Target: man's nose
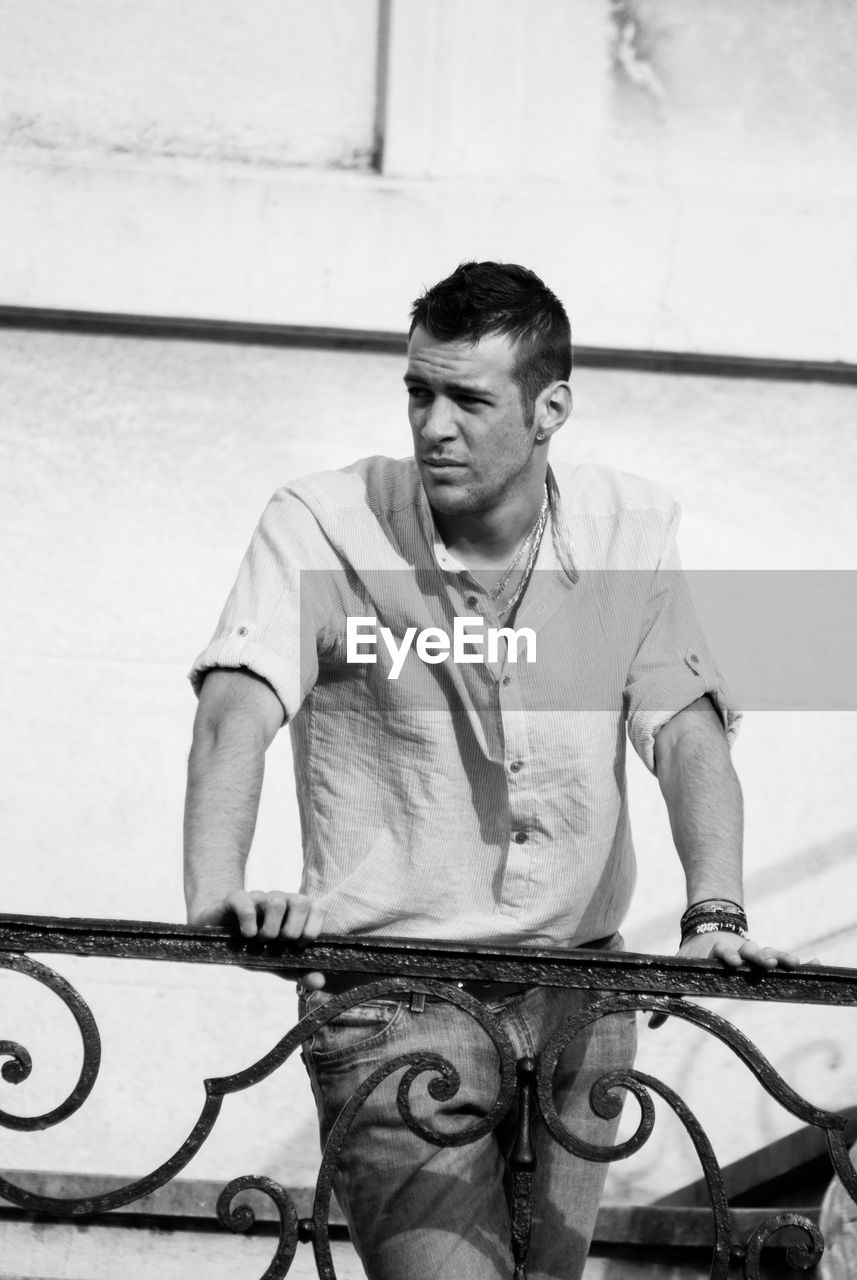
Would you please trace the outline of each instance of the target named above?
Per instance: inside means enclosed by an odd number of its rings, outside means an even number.
[[[454,412],[454,405],[448,400],[438,396],[425,408],[419,427],[420,434],[427,443],[434,443],[454,435],[456,431]]]

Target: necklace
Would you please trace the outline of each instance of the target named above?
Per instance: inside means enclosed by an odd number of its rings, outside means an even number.
[[[549,508],[548,491],[545,485],[544,497],[536,521],[501,579],[489,592],[490,599],[497,601],[501,598],[515,569],[529,547],[529,552],[520,582],[510,598],[505,605],[496,609],[500,617],[512,610],[524,592],[536,560],[547,521]]]

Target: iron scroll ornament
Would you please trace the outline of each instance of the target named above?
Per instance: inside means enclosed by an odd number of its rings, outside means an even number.
[[[74,987],[57,972],[25,955],[0,952],[0,968],[31,977],[54,992],[71,1012],[81,1036],[83,1049],[83,1061],[77,1081],[68,1097],[50,1111],[38,1116],[24,1117],[0,1110],[0,1126],[18,1131],[36,1131],[52,1127],[75,1113],[87,1099],[97,1079],[101,1058],[100,1035],[92,1011]],[[7,1083],[20,1084],[28,1078],[32,1069],[32,1058],[27,1049],[15,1041],[0,1040],[0,1056],[7,1059],[0,1069],[0,1075]]]
[[[222,1190],[218,1198],[216,1209],[218,1218],[222,1225],[234,1233],[250,1231],[257,1218],[248,1204],[235,1205],[234,1201],[238,1195],[248,1191],[262,1192],[274,1205],[278,1214],[280,1226],[278,1243],[273,1259],[259,1280],[282,1280],[287,1275],[296,1254],[300,1235],[300,1222],[295,1204],[288,1192],[278,1183],[270,1178],[262,1176],[243,1176],[232,1180]]]
[[[372,944],[326,940],[325,952],[344,966],[336,948],[365,969],[367,984],[334,998],[315,1014],[309,1015],[255,1063],[234,1075],[205,1080],[205,1103],[187,1138],[170,1159],[146,1176],[103,1194],[75,1199],[39,1195],[0,1177],[0,1195],[23,1208],[62,1217],[79,1217],[119,1209],[161,1187],[181,1171],[210,1135],[225,1097],[265,1079],[326,1022],[353,1005],[373,997],[423,991],[455,1004],[482,1023],[498,1054],[498,1084],[495,1102],[476,1123],[452,1138],[455,1142],[474,1141],[500,1123],[518,1098],[519,1112],[538,1107],[555,1139],[570,1150],[578,1140],[564,1128],[552,1108],[550,1081],[564,1045],[592,1020],[618,1011],[655,1010],[695,1023],[727,1044],[778,1102],[799,1118],[824,1130],[834,1169],[853,1199],[857,1200],[857,1174],[847,1152],[844,1118],[815,1108],[791,1090],[749,1040],[717,1016],[678,997],[647,993],[687,989],[691,995],[738,993],[745,982],[745,997],[821,1001],[830,975],[836,1003],[857,1004],[857,976],[847,969],[778,975],[726,974],[705,962],[689,964],[662,957],[609,959],[593,954],[559,964],[554,954],[514,953],[496,958],[464,948],[436,949],[415,946],[403,952],[400,977],[373,980],[370,964],[389,969],[399,960],[389,942],[374,953]],[[719,1167],[698,1121],[667,1086],[650,1077],[630,1071],[606,1075],[592,1088],[591,1105],[596,1115],[609,1116],[617,1104],[616,1089],[630,1090],[641,1105],[641,1122],[632,1138],[614,1147],[581,1152],[585,1158],[610,1161],[628,1157],[647,1140],[655,1120],[651,1094],[657,1094],[678,1114],[695,1143],[709,1187],[715,1218],[715,1246],[711,1277],[725,1276],[730,1259],[742,1262],[746,1280],[758,1280],[761,1254],[778,1230],[795,1226],[807,1237],[805,1245],[790,1248],[790,1261],[804,1269],[816,1264],[823,1245],[815,1225],[796,1214],[776,1214],[756,1228],[745,1245],[732,1237]],[[543,985],[591,986],[616,991],[567,1023],[548,1045],[539,1063],[515,1062],[513,1050],[483,1004],[448,983],[459,974],[483,977],[495,964],[505,977],[525,977]],[[223,1189],[218,1204],[219,1220],[232,1231],[252,1226],[252,1210],[234,1202],[240,1191],[259,1190],[275,1205],[280,1221],[278,1245],[263,1280],[282,1280],[292,1265],[298,1240],[312,1241],[319,1277],[335,1280],[329,1245],[324,1179],[332,1177],[336,1151],[331,1145],[322,1162],[311,1219],[299,1219],[288,1192],[273,1180],[256,1177],[235,1178]],[[0,1127],[33,1130],[55,1124],[77,1111],[89,1095],[97,1077],[100,1053],[98,1031],[88,1006],[64,978],[20,952],[25,935],[47,940],[56,922],[15,918],[13,952],[0,954],[0,966],[30,976],[54,991],[72,1012],[83,1040],[84,1058],[78,1082],[67,1099],[44,1116],[22,1117],[0,1112]],[[396,1102],[405,1125],[414,1120],[423,1139],[447,1145],[451,1135],[435,1133],[414,1115],[409,1105],[410,1089],[418,1076],[429,1072],[435,1098],[458,1087],[454,1066],[437,1054],[390,1058],[358,1092],[364,1097],[395,1071],[402,1071]],[[148,958],[193,960],[203,956],[175,954],[176,947],[205,947],[207,962],[241,963],[244,952],[230,939],[228,960],[215,959],[220,942],[215,930],[197,942],[200,930],[146,926],[161,952]],[[103,922],[67,922],[89,954],[125,954],[123,931],[133,928],[127,921],[109,935]],[[30,1054],[18,1042],[2,1041],[0,1075],[9,1085],[24,1082],[31,1072]],[[298,970],[318,963],[305,951],[286,957],[282,965],[255,950],[249,954],[255,968]],[[516,1276],[525,1277],[527,1222],[515,1244]],[[524,1140],[514,1184],[526,1190],[530,1177]],[[340,1151],[349,1125],[344,1122],[336,1135]],[[84,934],[82,925],[100,925],[100,933]],[[77,950],[57,943],[50,950]],[[415,963],[433,976],[413,972]]]
[[[49,1197],[16,1186],[0,1175],[0,1196],[23,1208],[56,1216],[89,1216],[118,1209],[158,1189],[182,1171],[210,1135],[226,1096],[258,1084],[281,1066],[320,1027],[354,1005],[376,997],[421,991],[448,999],[476,1018],[495,1039],[503,1067],[498,1096],[490,1115],[495,1124],[505,1112],[514,1088],[514,1053],[501,1030],[478,1000],[442,983],[392,977],[374,982],[335,997],[316,1013],[306,1016],[267,1053],[239,1073],[204,1080],[205,1102],[189,1134],[176,1153],[147,1175],[100,1195],[81,1198]],[[88,1007],[69,982],[53,971],[25,957],[7,957],[15,963],[5,965],[30,974],[51,987],[83,1022],[84,1065],[78,1085],[66,1101],[46,1116],[27,1118],[0,1112],[0,1128],[35,1129],[60,1121],[81,1107],[96,1081],[98,1066],[98,1032]],[[7,1083],[18,1084],[29,1076],[31,1061],[28,1051],[16,1042],[0,1042],[11,1059],[0,1072]],[[486,1121],[480,1121],[463,1140],[470,1141],[487,1131]],[[445,1063],[446,1078],[455,1074],[451,1064]],[[0,962],[8,959],[0,953]]]
[[[348,1008],[374,998],[418,992],[453,1003],[480,1024],[495,1046],[499,1065],[497,1095],[485,1116],[457,1133],[440,1133],[417,1118],[410,1105],[410,1091],[420,1074],[432,1072],[428,1092],[436,1101],[452,1097],[461,1084],[455,1066],[438,1054],[404,1053],[383,1064],[359,1087],[341,1115],[327,1145],[318,1175],[312,1218],[299,1220],[293,1200],[283,1186],[268,1177],[246,1176],[231,1180],[218,1197],[217,1214],[223,1226],[234,1232],[245,1232],[254,1225],[255,1216],[248,1204],[234,1205],[235,1197],[249,1189],[264,1193],[276,1207],[280,1224],[278,1247],[261,1280],[283,1280],[291,1266],[299,1238],[312,1243],[320,1280],[336,1280],[329,1242],[329,1209],[335,1163],[359,1107],[383,1079],[406,1067],[397,1091],[397,1106],[404,1122],[415,1134],[437,1145],[461,1145],[478,1140],[497,1126],[515,1102],[516,1070],[514,1049],[506,1033],[480,1001],[453,986],[429,980],[387,977],[335,997],[316,1013],[305,1017],[264,1056],[238,1074],[204,1080],[206,1101],[188,1137],[174,1154],[151,1173],[101,1195],[78,1198],[44,1196],[14,1184],[0,1175],[0,1196],[25,1209],[58,1217],[89,1217],[122,1208],[165,1185],[185,1167],[211,1134],[226,1096],[257,1084],[273,1073],[322,1026]],[[98,1032],[88,1006],[65,978],[26,957],[10,957],[15,963],[8,966],[30,974],[52,988],[74,1012],[84,1038],[84,1087],[79,1086],[47,1119],[52,1124],[76,1111],[90,1093],[98,1072]],[[12,1059],[3,1074],[8,1083],[19,1083],[29,1075],[30,1054],[15,1042],[0,1042]],[[0,1126],[19,1128],[45,1127],[46,1117],[24,1118],[0,1112]]]
[[[710,1142],[699,1120],[681,1098],[662,1081],[633,1069],[606,1073],[590,1090],[590,1105],[596,1114],[610,1119],[623,1107],[618,1094],[623,1089],[632,1094],[641,1108],[637,1129],[628,1139],[612,1148],[594,1146],[570,1132],[559,1117],[553,1099],[553,1081],[562,1052],[575,1036],[598,1019],[626,1011],[669,1014],[694,1024],[724,1043],[750,1070],[764,1090],[789,1113],[824,1132],[832,1165],[849,1195],[857,1203],[857,1170],[852,1162],[845,1137],[846,1117],[817,1108],[796,1093],[748,1038],[732,1024],[710,1010],[676,997],[652,997],[628,994],[605,997],[569,1019],[554,1035],[538,1061],[536,1088],[540,1113],[555,1140],[567,1150],[583,1159],[606,1162],[627,1158],[644,1145],[654,1128],[655,1113],[651,1092],[663,1098],[684,1126],[699,1157],[712,1208],[715,1230],[710,1280],[726,1280],[732,1260],[742,1262],[746,1280],[760,1280],[761,1252],[775,1234],[787,1228],[799,1229],[807,1238],[803,1244],[787,1246],[787,1264],[804,1271],[818,1264],[824,1249],[823,1237],[813,1221],[798,1213],[777,1213],[757,1226],[745,1244],[734,1237],[723,1175]]]

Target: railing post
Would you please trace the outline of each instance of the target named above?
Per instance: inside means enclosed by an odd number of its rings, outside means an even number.
[[[517,1062],[518,1090],[517,1127],[509,1162],[512,1184],[512,1247],[515,1266],[514,1280],[527,1280],[526,1263],[530,1240],[532,1216],[532,1192],[533,1176],[536,1165],[536,1155],[532,1140],[532,1117],[535,1094],[536,1063],[532,1057],[524,1057]]]

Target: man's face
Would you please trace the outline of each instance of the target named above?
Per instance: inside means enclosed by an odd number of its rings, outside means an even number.
[[[524,414],[519,388],[512,376],[515,360],[515,343],[504,335],[488,335],[475,345],[467,341],[441,341],[418,326],[411,337],[405,382],[408,390],[410,420],[418,469],[431,507],[439,513],[452,516],[475,514],[497,508],[520,487],[529,487],[534,475],[534,427]]]

